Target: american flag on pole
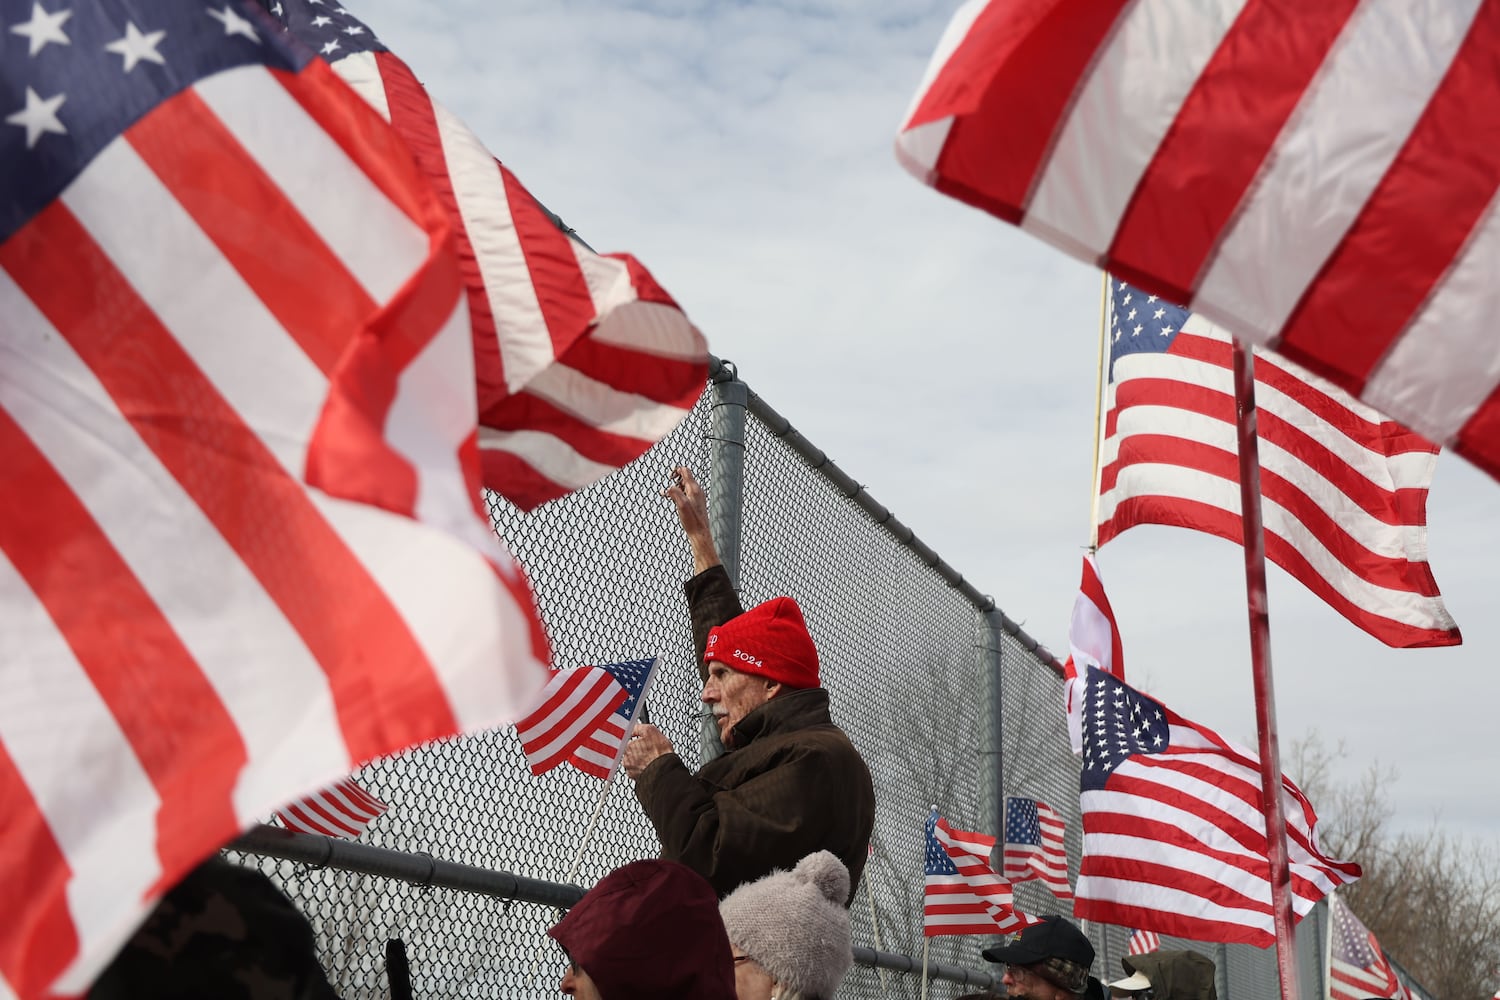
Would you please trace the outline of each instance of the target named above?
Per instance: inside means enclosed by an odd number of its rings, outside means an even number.
[[[1274,943],[1270,875],[1258,758],[1095,667],[1087,672],[1085,746],[1080,781],[1084,839],[1074,912],[1079,918],[1129,926],[1149,925],[1161,933],[1189,939],[1268,946]],[[1298,919],[1330,891],[1359,877],[1359,866],[1326,858],[1317,845],[1315,812],[1299,789],[1283,776],[1282,791],[1293,910]]]
[[[656,657],[601,666],[584,666],[556,673],[548,684],[537,707],[515,725],[532,772],[539,775],[566,761],[585,773],[606,781],[613,776],[655,674]]]
[[[971,0],[957,12],[939,45],[897,140],[898,157],[917,178],[1155,294],[1181,302],[1255,344],[1265,344],[1500,478],[1500,340],[1494,336],[1495,275],[1500,269],[1500,142],[1494,141],[1489,111],[1499,104],[1500,7],[1491,2],[1316,4],[1287,19],[1276,5],[1173,0],[1148,4],[1109,0]]]
[[[0,668],[0,880],[11,903],[0,931],[0,995],[80,994],[167,887],[243,828],[369,759],[438,737],[502,724],[544,684],[547,648],[523,574],[496,541],[481,510],[469,324],[446,220],[398,138],[325,66],[288,47],[260,11],[232,0],[0,2],[0,451],[5,457],[0,575],[6,649]]]
[[[526,510],[595,482],[641,455],[680,423],[702,393],[707,377],[707,343],[675,302],[636,259],[626,254],[598,255],[561,226],[460,120],[431,98],[408,66],[384,47],[369,28],[339,4],[313,0],[261,0],[293,35],[311,47],[384,116],[407,142],[452,222],[469,304],[477,378],[484,485]]]
[[[992,871],[988,859],[997,839],[982,834],[952,829],[934,808],[927,819],[925,842],[924,929],[925,937],[970,934],[1006,934],[1038,921],[1013,909],[1012,886]]]
[[[351,778],[346,778],[329,787],[288,805],[277,811],[276,817],[286,829],[299,832],[351,839],[357,839],[365,830],[371,821],[388,810],[387,804],[371,794]]]
[[[1330,927],[1327,976],[1327,1000],[1365,1000],[1376,997],[1391,1000],[1410,1000],[1410,993],[1397,976],[1375,937],[1352,912],[1336,893],[1329,897]]]
[[[1074,896],[1068,880],[1068,865],[1064,842],[1065,825],[1061,816],[1049,805],[1033,798],[1021,796],[1011,796],[1006,799],[1005,836],[1002,854],[1002,875],[1013,883],[1038,879],[1060,899],[1071,900]]]
[[[1427,560],[1426,501],[1438,450],[1430,442],[1357,401],[1332,384],[1280,359],[1259,357],[1255,365],[1265,555],[1365,632],[1396,648],[1459,644],[1460,632],[1445,607]],[[1232,353],[1228,334],[1208,321],[1116,279],[1111,279],[1110,374],[1101,469],[1098,539],[1102,546],[1135,524],[1154,523],[1197,529],[1239,544],[1242,539]]]
[[[1146,954],[1159,950],[1161,945],[1160,936],[1155,932],[1137,929],[1130,932],[1127,947],[1127,954]]]
[[[1082,753],[1082,728],[1081,707],[1088,666],[1097,667],[1124,681],[1124,659],[1121,641],[1113,612],[1105,592],[1096,559],[1091,553],[1083,557],[1082,575],[1079,593],[1075,600],[1069,627],[1070,655],[1064,664],[1065,706],[1071,745],[1075,754]]]

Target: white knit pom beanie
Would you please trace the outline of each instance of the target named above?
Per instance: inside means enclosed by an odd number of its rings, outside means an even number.
[[[721,902],[720,911],[730,940],[766,970],[777,982],[811,1000],[830,1000],[853,960],[849,915],[843,903],[849,897],[850,881],[846,867],[829,851],[819,851],[804,858],[790,871],[776,871],[754,882],[743,884]]]

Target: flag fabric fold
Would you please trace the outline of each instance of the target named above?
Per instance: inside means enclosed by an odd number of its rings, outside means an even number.
[[[1411,994],[1395,973],[1376,938],[1352,912],[1337,893],[1329,896],[1330,933],[1325,981],[1327,985],[1326,1000],[1368,1000],[1373,997],[1389,1000],[1410,1000]]]
[[[1268,946],[1275,942],[1269,860],[1258,757],[1092,666],[1087,670],[1085,744],[1080,782],[1084,837],[1074,913],[1080,918],[1130,926],[1151,925],[1157,932],[1187,939]],[[1329,892],[1360,877],[1359,866],[1326,857],[1317,844],[1315,811],[1296,785],[1283,776],[1281,785],[1293,911],[1297,920]]]
[[[1161,946],[1160,936],[1154,932],[1136,929],[1130,932],[1127,945],[1127,954],[1145,954],[1157,951]]]
[[[1068,865],[1064,840],[1066,823],[1053,808],[1037,799],[1021,796],[1011,796],[1006,798],[1005,837],[1002,853],[1002,876],[1013,883],[1038,879],[1060,900],[1072,900],[1073,892],[1068,877]]]
[[[1363,631],[1393,647],[1443,646],[1461,643],[1460,631],[1447,610],[1427,560],[1426,502],[1438,452],[1432,443],[1357,401],[1338,388],[1284,360],[1261,356],[1255,360],[1255,387],[1266,556]],[[1232,346],[1227,333],[1203,318],[1111,277],[1110,367],[1098,503],[1098,537],[1101,547],[1135,524],[1165,524],[1203,531],[1242,545]]]
[[[13,903],[0,932],[0,995],[80,994],[168,886],[251,823],[370,759],[425,741],[505,723],[544,684],[548,651],[524,575],[490,531],[480,495],[473,365],[462,284],[448,223],[402,143],[348,87],[239,1],[157,0],[148,5],[102,0],[49,13],[44,4],[0,0],[0,91],[37,97],[0,125],[0,451],[7,456],[0,535],[0,604],[5,610],[7,652],[0,670],[0,879]]]
[[[954,14],[896,139],[899,161],[923,183],[1016,225],[1076,257],[1216,321],[1251,343],[1267,345],[1500,479],[1500,346],[1492,332],[1500,254],[1500,156],[1487,110],[1500,103],[1500,7],[1474,0],[1417,9],[1407,4],[1324,4],[1289,21],[1273,6],[1170,1],[1153,5],[1085,0],[971,0]]]
[[[1065,708],[1071,746],[1075,755],[1082,752],[1082,726],[1081,707],[1088,666],[1097,667],[1124,681],[1124,658],[1121,641],[1113,612],[1104,589],[1095,555],[1087,554],[1083,557],[1082,577],[1069,624],[1070,655],[1064,664]]]
[[[1012,886],[992,870],[989,859],[997,838],[978,833],[952,829],[934,808],[927,819],[925,836],[924,937],[971,934],[1006,934],[1037,922],[1034,918],[1014,910]]]
[[[557,672],[549,681],[536,708],[515,724],[532,774],[543,774],[565,761],[586,774],[606,781],[612,778],[655,675],[657,661],[654,657],[601,666],[585,666]]]
[[[702,393],[707,377],[707,343],[676,303],[635,258],[627,254],[596,254],[560,223],[458,118],[431,98],[411,70],[343,6],[315,0],[261,0],[293,36],[319,54],[394,127],[411,149],[451,222],[462,268],[472,330],[480,419],[479,444],[486,486],[525,510],[591,484],[638,457],[678,425]]]
[[[327,788],[290,804],[277,811],[276,817],[284,828],[298,832],[356,840],[367,828],[370,822],[388,810],[387,804],[370,793],[352,778],[346,778]]]

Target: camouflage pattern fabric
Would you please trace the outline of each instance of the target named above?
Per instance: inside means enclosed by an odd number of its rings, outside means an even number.
[[[89,1000],[121,1000],[150,997],[172,1000],[213,997],[223,1000],[339,1000],[317,959],[313,930],[304,917],[264,874],[214,857],[197,868],[167,894],[90,989]]]

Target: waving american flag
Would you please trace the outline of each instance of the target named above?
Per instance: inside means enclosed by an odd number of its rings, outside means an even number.
[[[421,742],[505,722],[542,686],[548,654],[523,574],[496,541],[480,508],[473,365],[460,271],[444,218],[397,136],[325,66],[289,45],[261,11],[233,0],[0,0],[0,455],[0,603],[7,645],[0,672],[0,879],[11,903],[0,929],[0,995],[79,994],[168,886],[251,823],[369,759]]]
[[[1386,998],[1390,1000],[1410,1000],[1410,993],[1395,973],[1375,936],[1352,912],[1338,894],[1329,897],[1329,912],[1331,924],[1328,953],[1329,963],[1327,970],[1327,1000],[1366,1000],[1370,998]]]
[[[1061,900],[1071,900],[1074,896],[1068,880],[1068,865],[1064,842],[1065,825],[1061,816],[1050,806],[1036,799],[1022,796],[1011,796],[1006,799],[1002,874],[1013,883],[1034,879],[1039,880]]]
[[[635,724],[654,677],[657,659],[653,657],[602,666],[587,666],[557,672],[544,690],[540,704],[515,725],[532,772],[539,775],[566,761],[587,774],[607,781],[613,776],[623,752],[623,746]]]
[[[670,296],[633,256],[596,254],[562,226],[460,120],[431,98],[409,67],[341,4],[319,0],[260,0],[291,33],[326,61],[403,136],[449,218],[462,265],[472,330],[480,417],[479,442],[486,486],[525,510],[590,484],[636,458],[672,430],[695,404],[707,380],[707,343]]]
[[[1011,884],[991,870],[989,858],[996,841],[995,837],[951,828],[934,807],[927,820],[924,859],[924,937],[967,934],[1005,934],[1034,923],[1033,918],[1014,910]]]
[[[1270,873],[1259,758],[1093,666],[1087,671],[1083,765],[1080,780],[1084,838],[1074,913],[1081,918],[1129,926],[1150,926],[1160,933],[1191,939],[1268,946],[1274,943]],[[1295,784],[1283,776],[1281,788],[1294,915],[1299,919],[1330,891],[1359,877],[1359,866],[1327,858],[1317,846],[1315,810]]]

